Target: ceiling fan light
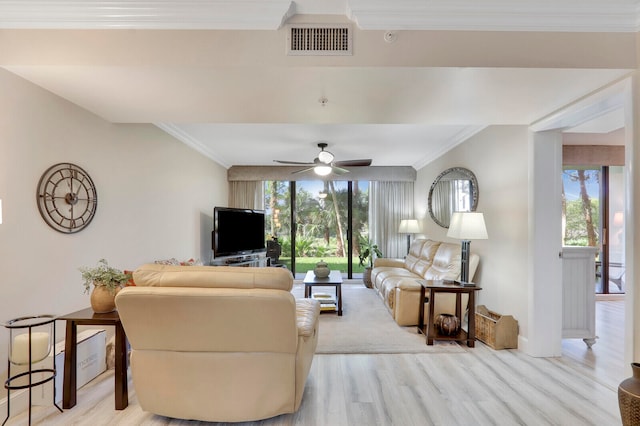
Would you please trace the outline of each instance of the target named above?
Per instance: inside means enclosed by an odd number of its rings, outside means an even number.
[[[318,158],[322,163],[329,164],[334,160],[334,155],[330,152],[322,150],[318,155]]]
[[[329,166],[325,165],[314,166],[314,171],[317,175],[322,176],[326,176],[330,174],[332,170],[333,169]]]

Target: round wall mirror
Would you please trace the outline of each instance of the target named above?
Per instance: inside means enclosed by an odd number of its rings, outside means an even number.
[[[437,177],[431,186],[428,197],[428,207],[431,218],[439,225],[448,229],[451,216],[453,212],[475,211],[478,203],[478,184],[475,175],[469,170],[465,168],[455,167],[446,170]]]

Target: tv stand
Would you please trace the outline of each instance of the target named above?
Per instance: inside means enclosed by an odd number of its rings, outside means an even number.
[[[262,267],[267,266],[267,259],[264,255],[258,254],[254,254],[250,255],[230,256],[214,258],[209,265],[213,266],[248,267]]]

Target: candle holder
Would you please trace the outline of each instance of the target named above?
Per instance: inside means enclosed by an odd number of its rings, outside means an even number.
[[[55,317],[51,315],[41,315],[17,318],[9,321],[4,325],[9,331],[9,344],[7,377],[4,386],[7,391],[7,415],[2,425],[6,423],[10,416],[10,390],[29,389],[29,409],[28,418],[31,425],[32,388],[53,380],[53,404],[60,412],[64,411],[55,402],[55,377],[56,373],[55,362],[55,357],[52,357],[52,368],[43,368],[33,369],[33,365],[45,359],[51,352],[56,340],[55,331]],[[11,375],[12,366],[20,372]]]

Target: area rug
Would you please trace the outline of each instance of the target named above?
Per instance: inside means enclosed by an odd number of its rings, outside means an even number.
[[[382,300],[373,289],[366,288],[361,280],[351,280],[342,284],[343,308],[343,315],[339,316],[332,312],[323,312],[320,316],[319,338],[316,353],[321,354],[377,354],[400,353],[455,353],[466,352],[465,348],[454,342],[434,342],[434,346],[427,346],[425,336],[418,333],[416,327],[404,327],[398,326],[385,306]],[[292,292],[296,298],[304,298],[304,285],[297,279]],[[334,294],[334,289],[330,287],[316,287],[313,292]]]

